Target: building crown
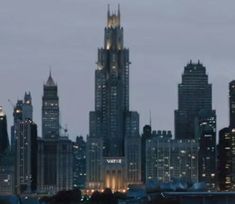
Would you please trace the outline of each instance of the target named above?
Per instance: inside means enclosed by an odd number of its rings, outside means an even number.
[[[108,4],[107,20],[107,27],[109,28],[113,28],[120,27],[120,17],[121,19],[120,10],[120,5],[118,5],[118,11],[116,12],[112,12],[112,15],[110,12],[110,5]]]

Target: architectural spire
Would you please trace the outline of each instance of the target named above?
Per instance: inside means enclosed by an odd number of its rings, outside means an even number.
[[[56,86],[56,84],[53,79],[52,77],[51,66],[50,68],[49,75],[48,79],[46,83],[46,86]]]
[[[108,4],[107,19],[109,19],[110,15],[110,4]]]

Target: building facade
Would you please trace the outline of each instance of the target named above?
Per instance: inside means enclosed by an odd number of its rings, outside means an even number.
[[[146,146],[145,150],[146,154],[146,165],[145,169],[146,173],[145,181],[152,180],[158,180],[159,182],[166,183],[173,181],[175,179],[179,179],[186,182],[198,182],[198,143],[194,140],[173,140],[170,132],[166,133],[166,131],[158,131],[157,133],[153,130],[152,136],[146,140]]]
[[[235,80],[229,83],[229,119],[230,119],[228,127],[226,127],[219,131],[219,139],[218,158],[219,162],[218,167],[218,173],[219,171],[218,179],[219,187],[221,191],[234,191],[235,189],[235,177],[234,173],[235,165]]]
[[[15,169],[15,179],[16,177],[15,184],[15,192],[19,194],[24,193],[31,193],[36,192],[37,188],[37,125],[30,120],[31,119],[27,119],[17,123],[16,128],[16,146]]]
[[[90,112],[90,133],[87,142],[87,188],[100,189],[108,186],[114,190],[119,190],[126,189],[127,185],[133,183],[139,183],[140,179],[141,157],[140,159],[141,143],[139,133],[139,116],[137,112],[129,111],[129,50],[124,47],[123,32],[120,22],[121,17],[119,8],[117,13],[111,13],[108,8],[107,19],[107,26],[105,27],[104,46],[103,48],[98,49],[98,55],[97,68],[95,72],[95,111]],[[118,170],[114,171],[115,165]],[[112,180],[111,183],[106,180]],[[134,150],[131,153],[130,149]]]
[[[81,135],[80,137],[77,137],[75,142],[73,144],[73,187],[76,188],[84,189],[85,188],[86,176],[86,143]]]

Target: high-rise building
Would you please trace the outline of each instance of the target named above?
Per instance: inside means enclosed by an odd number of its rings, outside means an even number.
[[[0,105],[0,160],[1,162],[1,158],[6,151],[7,149],[8,151],[9,145],[9,141],[7,129],[7,121],[5,113],[4,114],[3,109]]]
[[[82,189],[85,188],[86,176],[86,143],[81,135],[80,137],[77,137],[75,142],[73,144],[73,187]]]
[[[87,188],[96,188],[109,187],[115,190],[125,189],[127,184],[140,182],[140,151],[139,122],[139,117],[138,113],[129,111],[129,50],[124,47],[123,29],[121,26],[121,21],[120,8],[117,13],[110,13],[110,9],[108,9],[107,18],[107,26],[105,27],[104,42],[104,47],[99,49],[98,50],[98,55],[97,68],[95,72],[95,111],[90,112],[90,133],[87,142]],[[134,150],[131,156],[130,149]],[[133,175],[129,175],[131,171]],[[131,170],[128,168],[134,168]]]
[[[57,92],[57,86],[52,77],[51,73],[51,71],[48,79],[43,88],[42,107],[42,137],[45,138],[58,138],[59,136],[59,128],[60,130],[59,123],[59,100]]]
[[[37,186],[37,125],[30,120],[30,119],[26,119],[17,123],[16,128],[16,147],[15,170],[15,179],[16,193],[29,193],[36,192]]]
[[[195,120],[198,116],[200,111],[204,110],[207,111],[212,111],[212,85],[208,83],[208,77],[206,73],[206,69],[200,62],[196,63],[192,63],[190,60],[190,63],[185,66],[183,75],[182,76],[182,83],[178,85],[178,110],[175,111],[175,135],[176,139],[197,139],[195,133]]]
[[[196,121],[196,125],[197,125],[196,129],[196,133],[199,143],[198,161],[199,173],[199,181],[201,182],[205,182],[206,186],[207,189],[212,191],[217,189],[216,188],[217,180],[216,176],[217,172],[217,167],[216,162],[217,160],[216,155],[216,116],[215,111],[200,111],[199,116]]]
[[[51,193],[55,193],[61,190],[68,190],[72,188],[73,178],[73,148],[72,141],[68,139],[67,130],[65,131],[65,135],[60,135],[60,130],[59,115],[60,115],[59,108],[59,100],[57,92],[57,86],[52,77],[50,72],[49,78],[43,88],[42,107],[42,138],[38,138],[38,173],[37,177],[38,181],[38,191],[43,193],[47,192]]]
[[[11,127],[11,148],[12,152],[15,152],[16,145],[15,147],[16,139],[16,127],[17,123],[23,120],[24,120],[28,119],[33,120],[33,110],[31,94],[30,92],[25,92],[24,98],[24,102],[23,100],[17,100],[17,102],[15,106],[14,105],[13,116],[14,119],[13,124]]]
[[[218,167],[218,173],[219,171],[218,180],[220,190],[230,191],[234,191],[235,189],[235,177],[234,173],[235,165],[235,80],[229,83],[229,117],[230,119],[229,123],[229,127],[223,128],[223,129],[219,131],[219,139],[218,158],[219,162]]]
[[[14,105],[13,116],[13,125],[11,127],[11,151],[14,153],[16,150],[16,126],[18,122],[22,121],[23,117],[23,101],[21,100],[17,100],[17,102],[15,106]]]

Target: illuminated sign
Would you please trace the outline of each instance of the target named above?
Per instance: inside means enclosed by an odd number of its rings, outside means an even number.
[[[107,159],[107,161],[106,159],[107,163],[112,164],[121,164],[122,162],[122,160],[120,159]]]

